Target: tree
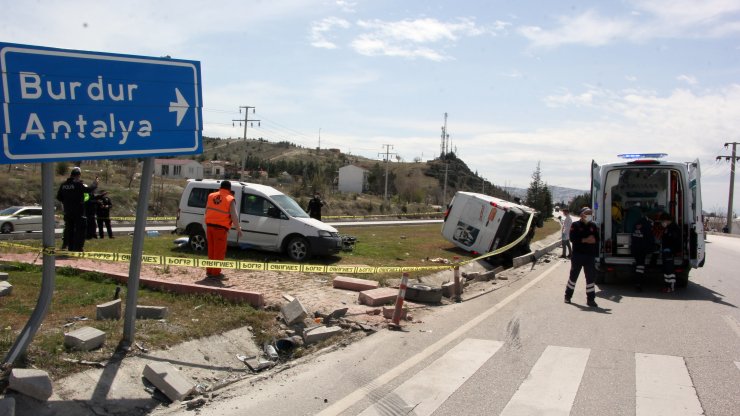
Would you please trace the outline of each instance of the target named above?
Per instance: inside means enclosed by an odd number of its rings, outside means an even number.
[[[535,170],[532,175],[532,180],[527,191],[525,204],[530,207],[535,209],[543,214],[543,218],[548,218],[552,216],[552,211],[553,207],[552,202],[552,195],[547,184],[542,181],[540,162],[538,162]]]

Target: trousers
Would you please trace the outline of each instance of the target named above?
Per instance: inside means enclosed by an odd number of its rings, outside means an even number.
[[[567,298],[571,298],[575,290],[577,280],[582,269],[583,269],[586,281],[586,290],[587,300],[592,301],[595,299],[595,275],[596,273],[594,261],[594,255],[574,252],[571,259],[571,268],[568,282],[567,283],[565,291],[565,295]]]
[[[224,260],[226,254],[228,230],[220,227],[207,226],[207,234],[208,258],[212,260]],[[208,276],[218,276],[221,272],[221,268],[207,268],[206,271]]]

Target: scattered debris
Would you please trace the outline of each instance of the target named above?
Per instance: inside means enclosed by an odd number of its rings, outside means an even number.
[[[64,361],[76,364],[85,365],[86,365],[98,368],[102,368],[106,367],[107,363],[106,361],[101,362],[84,360],[79,359],[63,358],[63,362]]]
[[[451,262],[447,259],[441,258],[431,258],[431,259],[427,257],[425,260],[430,262],[437,263],[448,264]]]
[[[186,408],[187,410],[191,410],[197,408],[198,408],[206,404],[206,400],[204,398],[200,397],[200,398],[190,400],[182,402],[182,403]]]
[[[141,351],[144,353],[148,353],[148,349],[143,346],[144,345],[138,342],[135,342],[135,346]]]

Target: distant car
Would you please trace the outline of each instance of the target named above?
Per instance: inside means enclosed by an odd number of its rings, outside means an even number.
[[[42,231],[42,208],[39,206],[13,206],[0,211],[0,233],[6,234],[10,233],[23,231],[27,232]]]

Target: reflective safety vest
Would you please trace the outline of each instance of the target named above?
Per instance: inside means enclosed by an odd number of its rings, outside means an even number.
[[[231,229],[232,221],[230,211],[231,204],[234,199],[229,190],[219,189],[219,191],[209,194],[208,196],[205,214],[205,221],[206,225],[221,227],[227,229]]]

